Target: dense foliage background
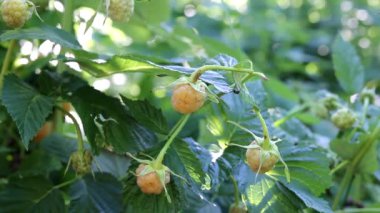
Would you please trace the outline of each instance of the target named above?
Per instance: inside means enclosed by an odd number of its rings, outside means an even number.
[[[228,212],[232,203],[244,203],[249,212],[380,212],[379,129],[380,101],[377,95],[373,102],[362,101],[364,87],[378,90],[380,82],[380,0],[192,0],[164,0],[136,1],[134,14],[129,22],[117,22],[107,18],[103,0],[75,1],[35,0],[40,19],[35,15],[20,29],[10,29],[0,23],[0,66],[4,63],[12,39],[17,41],[8,72],[3,83],[0,113],[0,212]],[[146,158],[142,153],[155,157],[164,144],[171,129],[182,116],[172,109],[170,102],[172,83],[181,76],[189,74],[204,64],[216,64],[227,67],[246,67],[265,74],[269,81],[254,78],[241,83],[241,75],[224,72],[206,72],[202,78],[222,100],[217,104],[209,101],[198,111],[194,113],[167,153],[164,164],[187,180],[173,176],[167,187],[172,203],[168,202],[165,195],[144,195],[137,186],[134,172],[138,163],[127,156],[127,152]],[[281,161],[270,173],[258,175],[250,170],[245,161],[245,149],[230,144],[248,145],[254,138],[227,121],[234,121],[262,137],[262,128],[256,113],[251,112],[254,105],[260,107],[272,137],[282,139],[277,145],[289,169],[292,181],[287,181]],[[76,130],[72,119],[59,113],[55,106],[69,101],[73,106],[69,111],[80,123],[85,139],[85,148],[91,150],[95,158],[90,175],[78,176],[71,168],[65,173],[70,156],[77,148]],[[338,129],[330,120],[336,109],[329,111],[320,107],[323,98],[335,93],[340,106],[349,108],[358,116],[354,128]],[[46,122],[54,123],[55,129],[39,143],[32,139]],[[73,17],[68,27],[61,24],[65,17]]]

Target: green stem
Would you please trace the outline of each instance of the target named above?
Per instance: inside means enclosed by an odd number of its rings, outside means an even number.
[[[239,68],[231,67],[227,67],[216,65],[206,65],[199,68],[194,72],[192,74],[190,78],[193,83],[196,83],[197,81],[203,73],[209,70],[213,70],[216,71],[221,70],[235,72],[246,73],[252,75],[257,76],[265,80],[269,80],[268,79],[264,74],[259,72],[255,72],[250,69]]]
[[[64,4],[65,8],[61,21],[62,25],[62,29],[70,33],[72,32],[73,26],[73,20],[74,4],[74,0],[64,0]],[[61,112],[57,110],[54,113],[54,127],[55,131],[60,132],[64,131],[63,130],[63,117]],[[57,68],[58,72],[63,72],[65,68],[65,64],[61,61],[59,61],[58,66]],[[63,47],[60,54],[64,54],[67,50]]]
[[[56,108],[72,119],[73,122],[76,129],[78,141],[78,151],[82,153],[84,152],[84,145],[83,136],[80,127],[79,123],[74,116],[63,108],[59,106],[56,106]]]
[[[66,31],[67,32],[71,33],[73,28],[73,22],[74,2],[73,0],[64,0],[64,4],[65,8],[64,13],[62,17],[61,23],[62,25],[62,29]],[[58,71],[61,72],[64,70],[65,66],[65,64],[64,63],[60,61],[58,65]],[[66,48],[62,48],[61,53],[62,54],[66,52]]]
[[[353,167],[350,165],[347,169],[339,187],[339,188],[333,203],[333,210],[337,210],[341,205],[344,201],[347,196],[350,189],[351,182],[353,178]]]
[[[234,189],[234,193],[235,201],[234,203],[237,207],[239,204],[240,200],[239,191],[238,187],[237,182],[233,175],[230,175],[230,177],[232,181]]]
[[[310,103],[306,103],[301,105],[293,109],[286,115],[284,117],[277,120],[272,124],[276,127],[278,127],[288,120],[293,117],[300,112],[301,112],[308,108],[309,106],[310,108]]]
[[[271,147],[270,141],[270,137],[268,129],[265,121],[261,114],[259,109],[258,107],[254,107],[253,110],[257,115],[259,119],[262,126],[263,132],[263,136],[264,140],[262,148],[265,150],[269,150]]]
[[[365,121],[368,109],[369,101],[369,99],[367,98],[365,98],[364,101],[362,113],[362,115],[359,126],[363,126]]]
[[[186,123],[188,120],[191,114],[187,114],[183,116],[174,127],[172,133],[162,149],[161,150],[157,157],[155,161],[155,165],[161,165],[165,155],[168,149],[174,140],[183,128]]]
[[[346,160],[344,161],[343,161],[335,167],[335,168],[331,170],[329,174],[332,175],[339,170],[345,167],[350,161]]]
[[[0,75],[0,90],[2,89],[3,85],[3,81],[4,77],[7,72],[8,71],[12,56],[12,53],[16,45],[16,40],[11,40],[10,44],[8,48],[4,59],[3,62]]]
[[[350,164],[347,169],[334,200],[333,205],[333,210],[335,210],[339,208],[346,199],[350,190],[350,187],[353,179],[354,171],[356,171],[361,161],[365,156],[366,154],[377,140],[380,134],[380,126],[377,126],[368,138],[368,140],[361,142],[364,143],[360,148],[354,159],[350,162]]]
[[[59,189],[68,185],[69,185],[74,182],[78,180],[78,178],[73,178],[75,179],[72,179],[68,181],[62,183],[54,186],[49,190],[45,193],[39,198],[35,200],[34,199],[34,203],[38,203],[48,195],[54,190]]]

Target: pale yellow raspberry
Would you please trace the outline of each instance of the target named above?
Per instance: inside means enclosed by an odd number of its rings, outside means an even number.
[[[1,5],[1,13],[3,20],[8,27],[14,28],[18,28],[22,27],[25,23],[31,16],[33,12],[33,9],[31,5],[25,0],[4,0]]]
[[[128,20],[132,17],[134,10],[134,0],[110,0],[110,4],[108,9],[108,13],[110,18],[115,21],[130,21]]]

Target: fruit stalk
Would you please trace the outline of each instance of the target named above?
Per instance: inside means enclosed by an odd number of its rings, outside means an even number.
[[[83,136],[80,127],[79,123],[73,115],[65,110],[65,109],[60,106],[56,106],[57,109],[62,112],[66,115],[71,118],[73,122],[76,129],[78,141],[78,152],[83,153],[84,151],[84,145]]]
[[[265,121],[261,114],[259,109],[258,107],[254,107],[253,110],[257,115],[261,123],[263,131],[263,137],[264,139],[262,147],[264,150],[268,150],[271,149],[270,138],[269,132]]]
[[[247,74],[257,76],[265,80],[269,80],[268,79],[263,73],[253,71],[250,69],[238,68],[232,67],[228,67],[216,65],[206,65],[199,68],[194,72],[192,74],[190,78],[193,83],[196,83],[197,81],[203,73],[209,70],[213,70],[216,71],[221,70],[234,72],[247,73]]]
[[[191,114],[187,114],[183,116],[182,117],[174,127],[172,131],[170,132],[174,132],[170,135],[169,134],[169,138],[162,149],[161,150],[157,157],[155,161],[155,165],[162,165],[163,160],[166,153],[168,149],[174,140],[183,128],[188,120]]]
[[[3,63],[0,75],[0,90],[1,90],[3,86],[3,82],[4,76],[6,73],[8,71],[11,60],[12,53],[14,48],[15,48],[16,44],[16,40],[11,40],[10,44],[7,50]]]
[[[363,110],[362,116],[360,122],[360,126],[363,126],[365,121],[368,110],[368,108],[369,102],[370,102],[368,97],[367,97],[364,99]]]
[[[310,103],[307,103],[303,104],[294,108],[287,114],[282,118],[279,119],[274,122],[273,124],[275,127],[279,127],[280,126],[288,120],[292,118],[300,112],[304,111],[305,110],[310,107]]]
[[[233,184],[234,189],[234,193],[235,201],[234,203],[237,207],[239,204],[240,199],[239,196],[239,191],[238,187],[237,182],[233,175],[230,175],[231,180]]]
[[[62,16],[62,20],[61,21],[62,25],[62,29],[66,31],[67,32],[72,32],[73,20],[74,5],[74,1],[72,0],[65,0],[64,3],[65,8],[64,13]],[[62,132],[63,125],[62,112],[58,110],[57,109],[54,113],[54,129],[59,132]],[[65,68],[65,64],[61,61],[60,61],[57,68],[58,72],[63,72]],[[62,54],[66,53],[66,48],[62,48],[61,53]]]
[[[340,185],[336,196],[333,203],[333,210],[335,210],[339,208],[346,199],[350,190],[354,174],[354,170],[355,172],[361,161],[365,156],[366,154],[377,140],[380,135],[380,126],[377,126],[372,132],[371,134],[366,141],[362,141],[363,145],[360,148],[355,157],[350,163],[347,169],[342,181]]]

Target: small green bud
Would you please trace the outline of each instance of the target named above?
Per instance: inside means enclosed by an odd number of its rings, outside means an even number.
[[[337,108],[339,105],[338,101],[339,99],[337,95],[333,94],[327,94],[329,95],[325,95],[327,96],[321,99],[321,100],[323,104],[327,109],[328,110],[333,110],[337,109]]]

